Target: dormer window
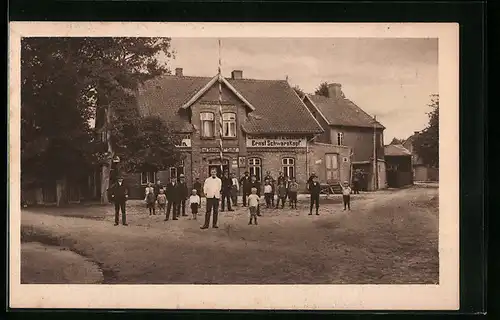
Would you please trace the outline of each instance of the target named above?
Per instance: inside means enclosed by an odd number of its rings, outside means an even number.
[[[236,113],[228,112],[224,113],[223,114],[223,120],[222,118],[223,126],[223,137],[227,137],[232,138],[236,137]]]
[[[214,136],[215,124],[214,113],[208,112],[203,112],[200,114],[201,124],[201,136],[205,138],[213,138]]]

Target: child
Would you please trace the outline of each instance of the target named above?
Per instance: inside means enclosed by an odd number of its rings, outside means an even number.
[[[346,210],[346,207],[350,212],[350,195],[352,191],[347,181],[345,181],[343,186],[341,183],[341,185],[343,197],[344,210]]]
[[[278,187],[277,191],[278,195],[276,206],[277,209],[279,206],[280,200],[281,202],[281,209],[283,209],[285,204],[287,193],[287,189],[283,181],[280,181]]]
[[[159,188],[159,193],[157,197],[158,209],[159,211],[160,209],[160,214],[165,213],[166,207],[166,201],[167,201],[165,193],[163,188],[161,188],[160,190]]]
[[[251,188],[251,193],[248,197],[248,201],[250,216],[250,220],[248,224],[251,225],[252,223],[252,218],[255,223],[256,226],[257,224],[257,211],[259,204],[259,197],[257,194],[257,190],[254,186],[254,188]]]
[[[288,192],[290,204],[291,208],[293,208],[297,209],[297,195],[299,187],[298,183],[297,183],[295,178],[292,178],[292,180],[289,185],[289,189]]]
[[[146,202],[147,207],[149,210],[149,215],[155,215],[155,199],[154,188],[152,183],[149,183],[145,190],[145,197],[144,201]]]
[[[195,220],[197,219],[198,210],[200,205],[200,198],[198,194],[196,189],[192,189],[192,194],[189,199],[190,207],[191,207],[192,219]]]
[[[273,194],[272,185],[271,185],[269,180],[265,180],[264,193],[265,200],[266,204],[266,208],[270,208],[272,200]]]

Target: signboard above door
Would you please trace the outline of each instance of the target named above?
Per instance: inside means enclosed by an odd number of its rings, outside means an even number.
[[[202,147],[201,150],[202,153],[217,153],[221,151],[219,150],[221,149],[212,147],[213,148],[207,147]],[[239,148],[235,147],[226,147],[228,148],[223,148],[223,153],[237,153],[239,152]]]
[[[247,136],[246,143],[247,147],[268,148],[305,148],[307,143],[306,138],[300,137],[274,137],[270,138],[262,137],[257,137]]]

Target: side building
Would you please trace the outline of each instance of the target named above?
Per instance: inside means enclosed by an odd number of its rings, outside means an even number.
[[[304,103],[321,125],[324,131],[315,141],[341,146],[347,146],[352,148],[352,160],[353,170],[364,173],[361,177],[360,186],[362,190],[373,190],[387,188],[383,135],[385,127],[374,118],[369,115],[354,103],[345,97],[342,91],[340,83],[332,83],[328,85],[328,97],[317,95],[305,95],[303,99]]]

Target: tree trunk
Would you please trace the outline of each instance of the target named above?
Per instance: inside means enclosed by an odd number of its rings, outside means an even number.
[[[110,169],[110,165],[103,165],[101,168],[102,172],[101,179],[101,204],[105,204],[109,203],[108,194],[109,185]]]
[[[102,166],[101,185],[101,204],[105,204],[109,203],[108,194],[109,185],[110,179],[111,165],[112,167],[113,152],[111,142],[111,134],[109,129],[111,121],[111,114],[108,106],[106,110],[106,122],[104,130],[106,130],[107,143],[108,149],[107,154],[108,152],[107,164]]]
[[[67,180],[66,176],[63,179],[57,180],[56,185],[56,206],[60,207],[60,205],[68,203]]]

